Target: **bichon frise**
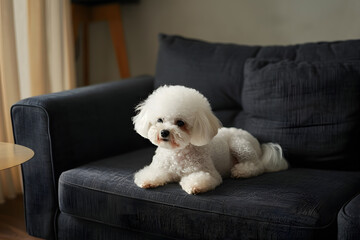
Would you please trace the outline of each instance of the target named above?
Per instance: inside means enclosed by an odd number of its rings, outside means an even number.
[[[183,190],[190,194],[197,194],[211,190],[221,184],[223,177],[244,178],[256,176],[266,172],[273,172],[287,169],[288,165],[283,156],[281,146],[273,143],[259,144],[258,140],[246,131],[234,128],[221,128],[221,124],[212,111],[208,100],[196,90],[182,86],[163,86],[154,91],[147,99],[136,107],[137,115],[132,118],[136,132],[149,140],[158,147],[150,165],[146,166],[135,174],[134,181],[140,188],[154,188],[170,182],[179,182]]]

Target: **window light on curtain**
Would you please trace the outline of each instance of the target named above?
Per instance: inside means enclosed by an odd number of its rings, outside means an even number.
[[[10,109],[13,104],[22,98],[70,89],[75,87],[75,78],[73,40],[71,24],[71,17],[70,0],[15,0],[0,0],[0,142],[13,142],[10,114]],[[11,169],[0,171],[0,203],[2,203],[8,198],[15,198],[17,194],[22,193],[21,172],[19,166]]]

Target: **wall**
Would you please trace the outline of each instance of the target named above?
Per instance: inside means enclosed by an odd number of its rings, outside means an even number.
[[[229,42],[233,43],[257,45],[291,44],[316,41],[327,41],[360,38],[360,0],[354,0],[216,0],[142,0],[137,4],[122,5],[122,12],[130,65],[132,75],[147,74],[154,74],[158,47],[157,38],[158,33],[178,34],[188,37],[201,39],[212,42]],[[106,77],[111,78],[120,77],[115,64],[111,62],[116,60],[112,53],[102,52],[103,57],[110,57],[107,61],[98,61],[94,66],[93,71],[106,71],[105,76],[99,73],[95,74],[99,80],[94,79],[91,81],[106,81]],[[97,39],[97,41],[109,42],[109,36],[102,34],[102,39]],[[106,46],[103,50],[112,51],[111,47]],[[98,31],[106,32],[106,26],[102,25],[104,29]],[[93,45],[98,45],[95,41]]]

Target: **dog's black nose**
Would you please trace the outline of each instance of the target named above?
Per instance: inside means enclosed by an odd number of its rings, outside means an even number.
[[[161,137],[165,138],[169,136],[170,132],[167,130],[162,130],[161,133]]]

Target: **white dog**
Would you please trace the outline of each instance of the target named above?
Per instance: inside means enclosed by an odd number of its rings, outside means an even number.
[[[273,172],[287,169],[288,165],[282,154],[282,149],[278,144],[269,143],[260,145],[256,138],[244,130],[232,128],[221,128],[221,123],[212,112],[209,102],[202,94],[195,90],[181,86],[163,86],[154,91],[146,100],[137,106],[138,114],[132,118],[137,133],[148,139],[158,147],[150,165],[145,167],[136,173],[134,179],[136,184],[142,188],[154,188],[170,182],[179,182],[184,191],[190,194],[195,194],[208,191],[213,189],[222,183],[222,177],[246,178],[256,176],[265,172]]]

